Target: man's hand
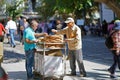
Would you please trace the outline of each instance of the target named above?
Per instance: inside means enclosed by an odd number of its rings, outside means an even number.
[[[47,33],[35,33],[34,35],[37,37],[46,36],[49,34]]]
[[[38,43],[40,41],[38,40],[34,40],[33,43]]]
[[[26,43],[32,44],[35,43],[39,42],[39,40],[33,40],[25,39]]]
[[[56,33],[58,31],[54,29],[50,30],[54,33]]]
[[[48,36],[48,33],[43,33],[43,36]]]

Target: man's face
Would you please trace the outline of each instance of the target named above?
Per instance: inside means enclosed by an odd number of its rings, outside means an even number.
[[[69,22],[68,24],[67,22],[67,26],[70,28],[74,26],[74,23],[73,22]]]
[[[33,30],[35,31],[37,29],[38,25],[38,23],[34,23],[36,24],[33,24]]]

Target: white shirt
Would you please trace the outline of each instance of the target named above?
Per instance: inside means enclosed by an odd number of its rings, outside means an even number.
[[[11,20],[10,20],[7,22],[6,29],[13,29],[17,30],[17,26],[15,21]]]

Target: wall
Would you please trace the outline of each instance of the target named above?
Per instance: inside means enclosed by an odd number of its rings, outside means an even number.
[[[100,4],[100,9],[101,19],[100,17],[101,22],[104,20],[108,21],[106,22],[111,22],[115,17],[115,15],[113,11],[104,4]]]

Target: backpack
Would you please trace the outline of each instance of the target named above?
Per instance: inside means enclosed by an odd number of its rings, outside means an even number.
[[[106,38],[105,43],[106,47],[109,49],[113,48],[113,44],[114,46],[112,38],[113,33],[117,32],[115,31],[113,32]]]
[[[108,49],[114,48],[113,47],[113,41],[111,36],[108,36],[105,41],[105,44]]]

